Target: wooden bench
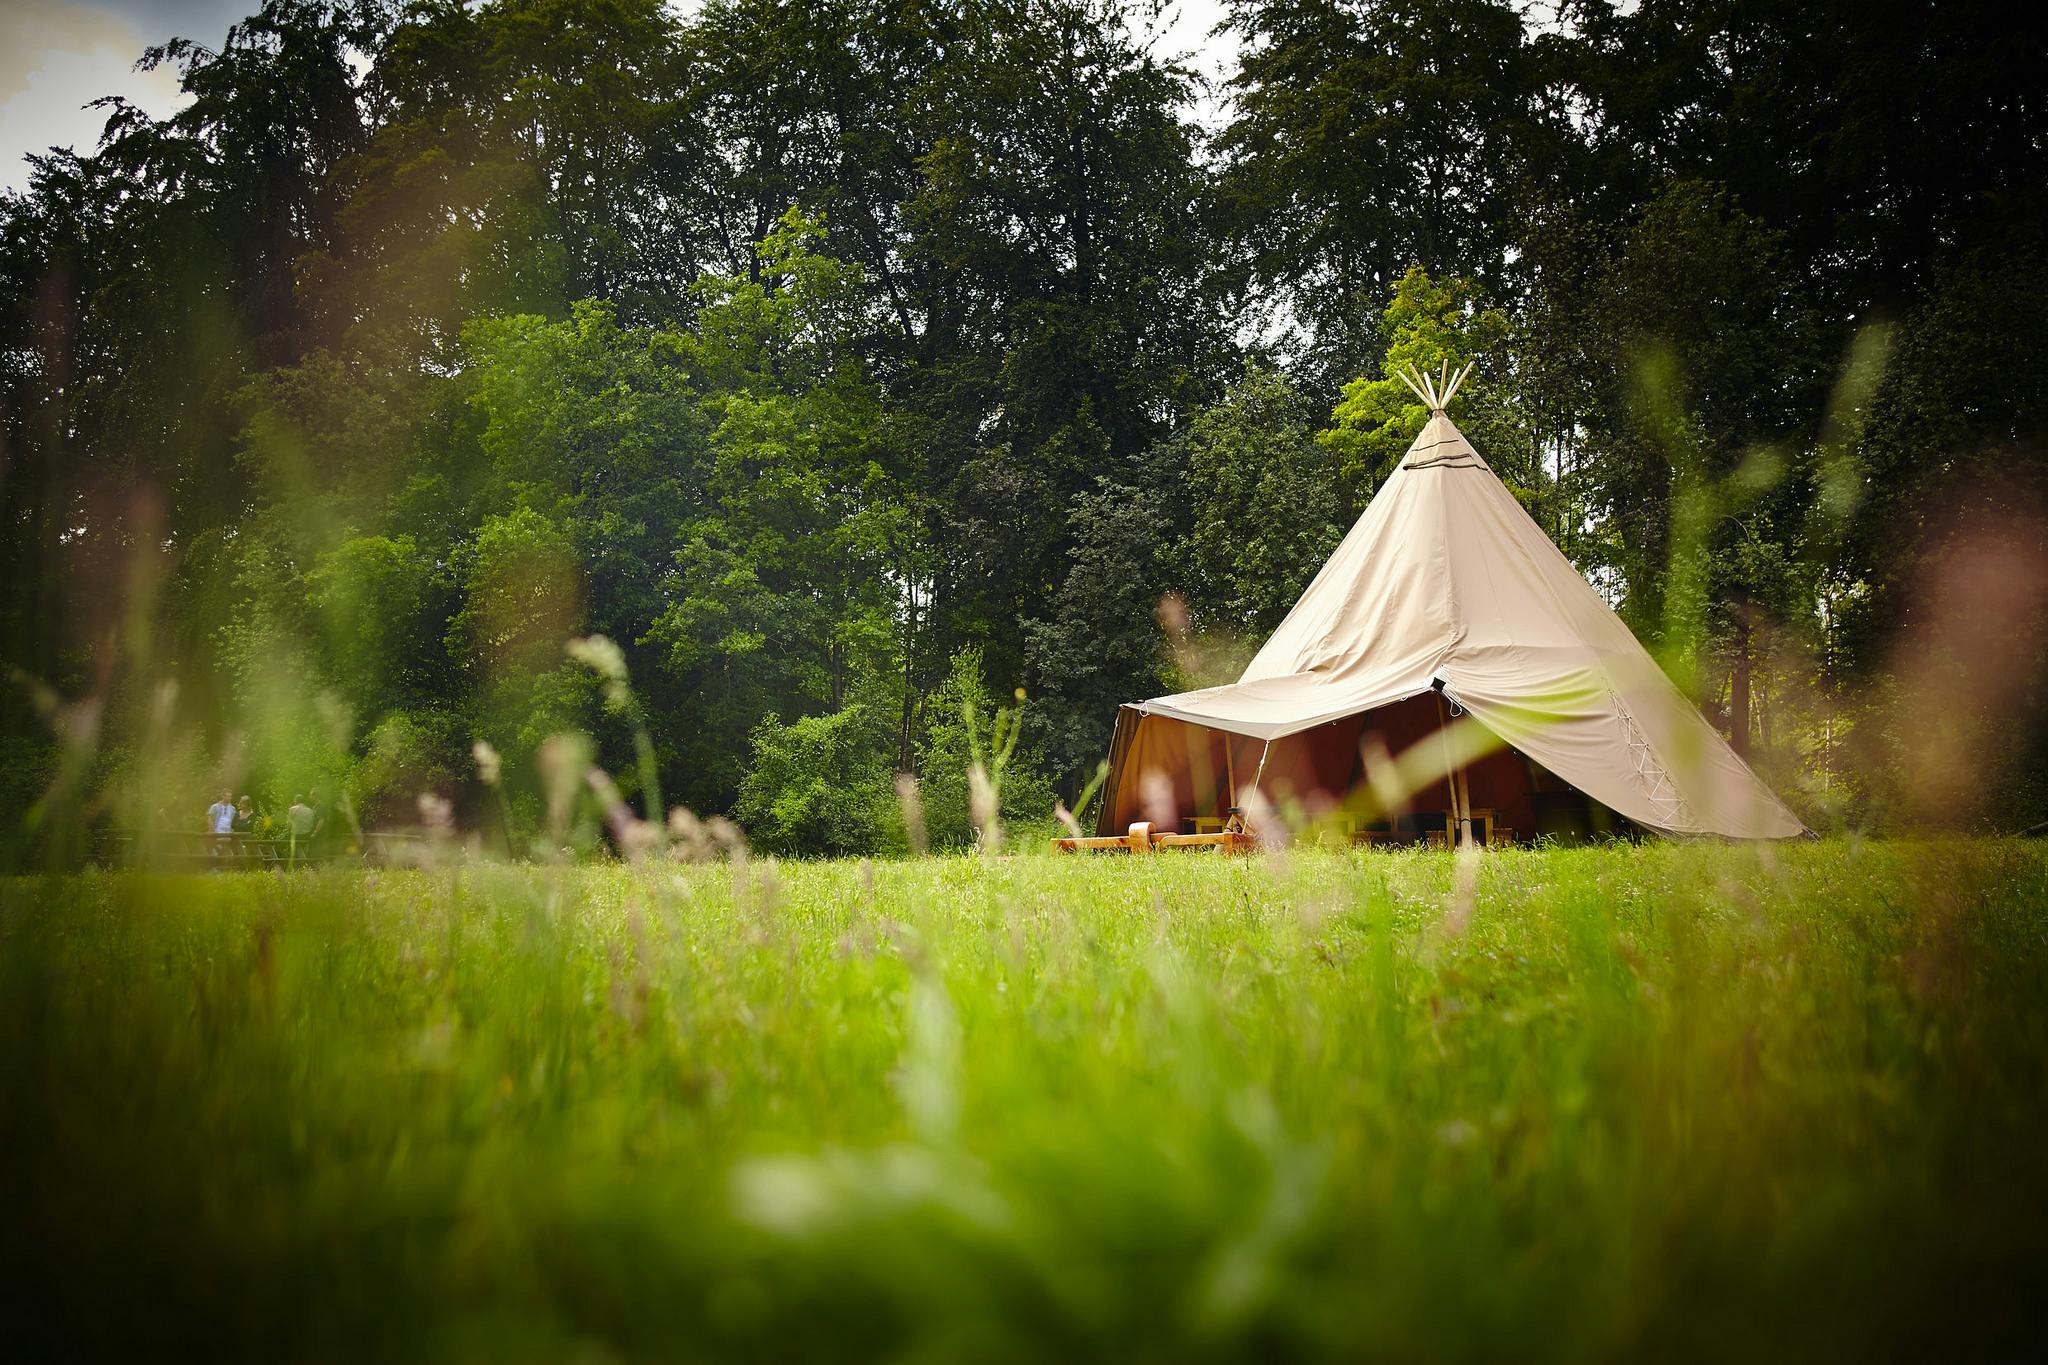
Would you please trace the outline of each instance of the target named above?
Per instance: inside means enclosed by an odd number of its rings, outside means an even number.
[[[1250,834],[1221,830],[1185,834],[1156,832],[1150,822],[1136,822],[1121,836],[1062,837],[1054,839],[1055,850],[1061,852],[1108,852],[1147,853],[1167,849],[1217,848],[1226,853],[1249,852],[1257,846],[1257,840]]]
[[[1136,822],[1123,835],[1058,837],[1052,841],[1057,852],[1149,853],[1168,849],[1218,848],[1228,854],[1254,851],[1259,843],[1253,834],[1219,829],[1204,829],[1191,833],[1158,832],[1150,822]],[[1392,830],[1352,830],[1348,840],[1358,845],[1386,847],[1422,845],[1440,851],[1454,847],[1456,824],[1448,812],[1435,814],[1437,823],[1419,828],[1412,817],[1403,817]],[[1480,808],[1472,811],[1472,838],[1476,847],[1496,847],[1512,841],[1513,830],[1495,826],[1491,809]]]

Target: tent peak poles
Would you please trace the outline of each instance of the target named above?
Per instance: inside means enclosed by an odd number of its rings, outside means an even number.
[[[1443,413],[1460,387],[1470,375],[1476,362],[1468,362],[1454,374],[1450,371],[1448,359],[1445,359],[1437,376],[1433,377],[1410,363],[1394,375],[1422,400],[1432,413]]]

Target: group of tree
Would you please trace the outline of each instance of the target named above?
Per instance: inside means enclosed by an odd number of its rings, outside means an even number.
[[[653,0],[267,0],[216,48],[179,40],[144,56],[181,76],[187,100],[164,120],[114,100],[98,147],[43,155],[0,215],[0,808],[30,814],[15,853],[56,840],[56,811],[134,823],[189,803],[223,769],[281,791],[325,784],[364,821],[403,819],[422,790],[528,831],[546,800],[534,759],[553,733],[589,733],[607,770],[790,851],[861,851],[904,838],[894,775],[919,774],[933,840],[967,840],[965,770],[999,699],[1026,695],[1008,806],[1075,798],[1102,759],[1117,702],[1231,676],[1369,499],[1423,418],[1392,368],[1476,361],[1458,419],[1517,495],[1726,732],[1817,821],[2047,816],[2048,510],[2047,18],[1968,0],[1235,0],[1220,31],[1240,55],[1214,91],[1162,39],[1158,7],[1091,0],[711,0],[688,14]],[[633,691],[623,708],[564,642],[616,641]],[[484,801],[478,743],[497,756],[505,801]]]

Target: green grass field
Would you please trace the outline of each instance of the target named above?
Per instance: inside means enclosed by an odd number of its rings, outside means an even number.
[[[2048,1284],[2048,849],[2014,842],[1830,843],[1764,849],[1656,846],[1491,854],[1467,864],[1424,853],[558,869],[483,866],[419,872],[80,877],[0,883],[0,1231],[17,1348],[280,1357],[1076,1360],[1950,1356],[2025,1332]]]

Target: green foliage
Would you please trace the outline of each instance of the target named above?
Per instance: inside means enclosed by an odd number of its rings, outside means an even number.
[[[751,840],[774,853],[840,855],[872,851],[886,840],[897,802],[888,770],[875,762],[886,736],[878,731],[877,718],[858,702],[832,714],[806,717],[784,725],[772,713],[752,732],[752,758],[733,813]]]
[[[1197,629],[1228,632],[1252,644],[1278,624],[1341,539],[1347,526],[1340,471],[1327,446],[1313,438],[1310,406],[1283,373],[1253,364],[1220,402],[1196,412],[1178,448],[1193,509],[1191,530],[1174,552],[1185,573],[1185,597]]]
[[[867,852],[903,852],[915,834],[906,825],[896,786],[896,736],[891,733],[888,690],[869,682],[841,711],[783,723],[772,715],[752,733],[752,753],[734,813],[748,837],[765,850],[786,855],[838,855]],[[1054,797],[1034,752],[1020,745],[1019,709],[997,706],[984,678],[981,651],[969,648],[954,656],[944,681],[921,701],[912,752],[919,789],[915,810],[926,846],[939,852],[965,849],[980,843],[977,781],[994,800],[992,810],[1002,825],[1043,834],[1048,828]]]
[[[416,799],[423,794],[445,794],[459,778],[450,756],[458,751],[465,728],[462,717],[439,710],[395,711],[382,717],[369,732],[361,754],[352,767],[342,788],[358,821],[372,827],[416,822]]]
[[[2048,819],[2048,469],[2038,455],[2048,444],[2048,248],[2038,236],[2009,252],[1981,254],[1946,269],[1924,303],[1900,323],[1889,366],[1860,383],[1852,371],[1831,406],[1844,411],[1823,500],[1805,541],[1825,553],[1826,633],[1822,642],[1827,730],[1804,736],[1803,757],[1835,789],[1847,788],[1862,818],[1965,827],[1989,816],[2004,828],[2025,829]],[[1883,692],[1864,694],[1853,681],[1874,676],[1886,680]]]
[[[1518,175],[1514,168],[1537,161],[1552,178],[1570,170],[1569,142],[1560,107],[1537,93],[1565,62],[1544,59],[1543,41],[1509,0],[1415,0],[1397,5],[1348,5],[1325,0],[1242,0],[1229,6],[1228,25],[1244,43],[1230,121],[1220,135],[1219,217],[1228,230],[1232,274],[1241,274],[1313,320],[1314,369],[1342,377],[1370,366],[1384,340],[1376,321],[1386,294],[1416,264],[1435,274],[1475,271],[1490,289],[1506,276],[1508,251],[1526,230],[1525,215],[1545,178]]]
[[[646,630],[647,641],[664,649],[666,666],[699,693],[714,737],[765,712],[811,707],[839,709],[856,677],[885,668],[892,640],[892,600],[883,574],[909,527],[897,483],[876,458],[879,395],[854,351],[850,328],[860,277],[858,270],[816,254],[823,224],[792,210],[760,244],[758,278],[706,277],[696,288],[702,304],[696,333],[682,340],[682,354],[703,387],[700,403],[712,425],[703,510],[676,526],[672,572],[663,581],[664,604]],[[706,754],[696,799],[721,804],[737,775],[738,754]]]
[[[1345,384],[1328,429],[1318,433],[1316,440],[1333,455],[1354,509],[1361,508],[1391,471],[1427,421],[1428,411],[1396,374],[1412,366],[1435,379],[1458,370],[1468,362],[1493,359],[1507,338],[1508,320],[1499,310],[1481,307],[1473,283],[1464,279],[1435,280],[1418,264],[1400,278],[1382,318],[1381,330],[1386,344],[1378,379],[1356,378]],[[1463,392],[1453,400],[1453,418],[1464,410]]]
[[[1156,486],[1122,487],[1103,479],[1095,493],[1076,500],[1072,516],[1073,555],[1060,592],[1052,599],[1050,615],[1029,625],[1027,659],[1033,686],[1029,710],[1046,759],[1070,792],[1106,756],[1117,704],[1162,692],[1167,658],[1157,612],[1169,582],[1162,559],[1164,534],[1170,524],[1166,494]]]
[[[534,782],[534,763],[544,740],[567,731],[587,732],[596,725],[600,682],[563,657],[564,642],[581,623],[581,567],[572,540],[539,512],[523,508],[484,520],[473,537],[456,551],[455,565],[463,602],[450,621],[447,644],[450,656],[468,663],[470,738],[487,740],[503,757],[515,791]]]
[[[0,1087],[36,1102],[0,1104],[0,1254],[14,1297],[9,1340],[21,1354],[559,1358],[578,1353],[766,1359],[1238,1359],[1888,1356],[1909,1341],[1972,1357],[2023,1356],[2036,1330],[2048,1059],[2048,862],[2031,843],[1955,842],[1520,850],[1480,858],[1467,886],[1451,857],[1395,854],[807,863],[0,880]],[[146,1313],[105,1311],[110,1266],[149,1286]]]
[[[580,575],[575,549],[568,536],[539,512],[524,508],[486,519],[458,553],[456,563],[464,600],[449,627],[451,652],[498,677],[529,676],[552,666],[579,619]]]
[[[929,846],[935,850],[962,850],[977,844],[974,771],[979,767],[994,796],[994,811],[1003,828],[1039,830],[1048,823],[1055,795],[1034,751],[1022,747],[1021,708],[999,707],[984,678],[982,652],[971,648],[956,654],[943,683],[926,699],[923,708],[924,732],[916,746],[922,810]]]
[[[1716,626],[1708,604],[1797,590],[1767,564],[1746,565],[1735,549],[1747,519],[1776,512],[1795,527],[1805,489],[1781,445],[1789,413],[1818,413],[1817,395],[1798,388],[1814,383],[1811,313],[1789,280],[1780,239],[1713,186],[1681,182],[1645,207],[1588,303],[1597,351],[1587,362],[1611,377],[1590,431],[1589,503],[1612,528],[1626,590],[1622,613],[1646,641],[1667,643],[1667,657],[1682,672]]]
[[[323,626],[328,665],[324,671],[361,714],[374,715],[404,701],[429,695],[441,676],[438,668],[443,584],[435,566],[419,549],[411,536],[350,538],[316,562],[306,578],[308,604]]]

